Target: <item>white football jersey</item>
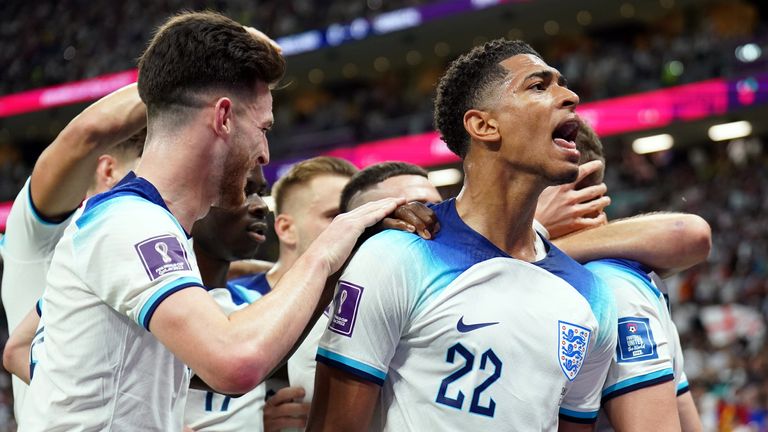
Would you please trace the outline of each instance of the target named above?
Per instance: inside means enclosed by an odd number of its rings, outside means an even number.
[[[649,271],[637,262],[620,259],[605,259],[587,263],[586,267],[601,278],[613,291],[616,301],[618,320],[617,334],[618,338],[617,346],[603,391],[603,401],[643,388],[665,382],[674,380],[678,395],[688,390],[688,385],[683,370],[683,362],[677,330],[671,318],[666,300],[649,275]]]
[[[210,391],[206,391],[190,388],[185,410],[184,419],[185,424],[196,432],[256,432],[263,431],[263,415],[266,393],[266,383],[261,383],[253,390],[239,397],[234,397]],[[247,283],[241,277],[229,282],[227,288],[218,288],[209,290],[209,292],[227,315],[246,306],[260,298],[270,290],[262,273],[260,278],[248,276]]]
[[[288,374],[290,386],[295,387],[302,387],[305,391],[304,402],[311,402],[313,398],[316,366],[316,362],[315,358],[319,342],[329,323],[329,307],[319,318],[304,340],[287,362]]]
[[[616,318],[612,295],[603,282],[549,243],[545,258],[533,264],[514,259],[466,225],[457,214],[453,199],[432,207],[442,227],[433,240],[426,241],[413,234],[391,230],[378,234],[363,244],[351,261],[337,286],[330,323],[318,347],[317,361],[383,386],[370,429],[393,431],[458,430],[481,431],[557,430],[558,417],[576,422],[594,423],[600,405],[600,393],[615,347]]]
[[[170,295],[182,289],[202,289],[202,283],[187,234],[168,210],[157,190],[146,180],[132,175],[117,187],[90,199],[83,212],[66,230],[55,251],[43,296],[44,308],[41,323],[45,327],[44,360],[36,366],[21,420],[19,431],[136,430],[182,430],[183,412],[191,372],[149,332],[151,318],[158,305]]]
[[[13,331],[34,306],[36,301],[42,296],[47,274],[55,247],[73,216],[71,216],[60,222],[49,221],[39,215],[32,201],[30,193],[30,179],[28,179],[16,198],[8,216],[5,234],[0,242],[0,250],[4,263],[2,278],[2,302],[7,317],[9,334]],[[14,410],[17,418],[19,417],[27,386],[15,376],[12,376],[14,399]]]

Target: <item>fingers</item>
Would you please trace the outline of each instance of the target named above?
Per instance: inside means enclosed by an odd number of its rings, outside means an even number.
[[[600,184],[591,186],[578,190],[571,191],[572,197],[572,202],[577,203],[581,203],[595,199],[606,194],[608,189],[605,183]]]
[[[588,176],[600,170],[604,165],[602,161],[598,160],[594,160],[585,163],[579,166],[579,172],[576,181],[573,183],[576,184]]]
[[[606,213],[602,212],[597,216],[593,217],[577,218],[576,223],[582,228],[579,229],[588,229],[604,225],[608,223],[607,217]]]
[[[397,198],[387,198],[380,200],[367,203],[362,206],[355,209],[350,212],[340,215],[341,218],[347,219],[363,225],[363,228],[371,226],[380,221],[386,216],[391,213],[399,206],[405,204],[405,199],[401,197]]]
[[[286,428],[297,428],[301,429],[306,428],[307,418],[295,418],[286,417],[282,418],[272,419],[268,421],[265,418],[264,425],[264,432],[278,432]]]
[[[295,400],[302,400],[305,395],[305,390],[301,387],[286,387],[280,389],[271,397],[266,401],[266,405],[271,406],[276,406],[288,402],[292,402]]]
[[[595,199],[591,201],[581,203],[574,206],[574,213],[577,215],[595,215],[599,213],[603,212],[604,208],[611,204],[611,200],[609,196],[602,196],[602,197]]]
[[[416,227],[405,221],[404,220],[386,217],[382,220],[382,224],[383,228],[388,229],[394,229],[413,233],[416,232]]]
[[[406,205],[398,207],[394,212],[394,216],[414,227],[416,233],[423,238],[428,240],[432,238],[432,234],[430,232],[430,228],[437,222],[433,212],[421,203],[410,203]]]
[[[268,419],[276,419],[282,417],[305,417],[308,415],[310,408],[310,403],[287,402],[277,406],[265,406],[264,415],[265,420]]]

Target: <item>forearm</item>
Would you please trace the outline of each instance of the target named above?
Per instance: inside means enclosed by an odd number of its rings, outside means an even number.
[[[87,108],[67,125],[50,146],[42,153],[35,166],[32,174],[31,191],[33,201],[37,209],[43,216],[54,218],[72,211],[82,200],[93,178],[99,156],[109,150],[112,146],[125,140],[146,126],[146,109],[138,94],[137,88],[135,84],[125,87],[103,98]]]
[[[235,341],[247,341],[244,347],[242,342],[240,348],[252,353],[267,373],[272,372],[284,362],[299,344],[302,337],[310,329],[330,300],[329,294],[323,295],[329,269],[325,267],[308,252],[297,260],[292,267],[280,280],[276,286],[273,294],[268,295],[251,305],[229,316],[233,331],[232,337]],[[325,297],[325,301],[321,302],[321,297]]]
[[[37,313],[33,308],[12,333],[6,343],[3,353],[3,365],[5,369],[29,385],[30,379],[30,351],[39,320]]]
[[[683,432],[701,432],[703,428],[697,408],[690,392],[686,392],[676,398],[682,431]]]
[[[604,226],[577,233],[554,241],[555,245],[581,263],[603,258],[621,258],[637,261],[649,267],[661,275],[666,275],[692,266],[706,259],[711,246],[711,233],[708,223],[696,215],[675,213],[656,213],[616,221]]]

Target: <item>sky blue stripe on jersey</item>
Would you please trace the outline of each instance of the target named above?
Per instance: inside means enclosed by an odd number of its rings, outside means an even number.
[[[570,410],[562,407],[558,410],[560,414],[570,417],[582,419],[593,419],[597,418],[598,411],[594,411],[582,412]]]
[[[185,288],[196,286],[203,287],[202,281],[196,278],[190,277],[182,277],[173,280],[156,291],[152,295],[145,303],[142,307],[137,320],[137,323],[149,331],[149,323],[155,310],[160,303],[171,294]]]
[[[652,280],[647,272],[643,272],[643,266],[635,261],[615,259],[603,259],[590,262],[585,265],[589,270],[603,277],[618,277],[629,281],[642,290],[646,290],[652,293],[654,299],[658,301],[662,294],[653,284]]]
[[[317,355],[318,359],[322,358],[330,360],[338,364],[341,364],[357,371],[359,371],[376,378],[382,382],[386,379],[387,373],[361,362],[335,353],[321,347],[318,347]]]
[[[678,391],[684,388],[689,387],[689,384],[687,380],[682,380],[684,381],[679,382],[677,386],[677,389]]]
[[[655,382],[660,379],[668,376],[672,378],[674,374],[672,368],[668,368],[659,371],[653,372],[619,382],[603,390],[602,395],[604,399],[614,393],[643,383]]]

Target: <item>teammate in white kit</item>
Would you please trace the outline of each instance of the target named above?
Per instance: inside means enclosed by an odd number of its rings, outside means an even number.
[[[135,85],[130,85],[103,98],[90,106],[68,124],[38,158],[31,175],[17,196],[8,218],[6,232],[0,245],[4,263],[2,286],[2,301],[8,320],[9,333],[13,332],[24,317],[33,307],[42,294],[46,277],[55,246],[79,205],[85,197],[108,190],[134,167],[143,146],[144,135],[140,130],[146,126],[145,108],[139,97]],[[15,415],[19,417],[26,387],[14,376],[13,381]],[[15,346],[6,346],[6,351],[11,353]]]
[[[598,413],[601,387],[615,347],[615,311],[609,290],[594,276],[537,235],[532,228],[536,200],[545,186],[573,181],[577,177],[579,154],[573,142],[579,125],[574,111],[579,98],[565,86],[564,78],[525,43],[496,40],[477,48],[455,61],[438,84],[435,123],[449,147],[464,160],[465,182],[459,197],[433,207],[442,228],[433,241],[423,241],[403,232],[383,232],[362,245],[342,275],[333,304],[335,313],[318,349],[315,396],[310,417],[310,430],[414,430],[556,430],[590,430]]]
[[[634,260],[622,259],[605,259],[588,262],[585,266],[606,281],[615,294],[618,314],[618,346],[603,391],[603,404],[614,428],[621,431],[674,430],[701,431],[701,424],[690,394],[683,367],[683,358],[677,331],[671,318],[666,300],[651,277],[651,271],[667,274],[689,267],[705,259],[708,255],[711,235],[707,223],[695,215],[671,214],[658,214],[638,217],[618,224],[637,223],[643,220],[661,227],[670,227],[668,237],[656,237],[652,253],[668,255],[652,269]],[[581,162],[604,160],[602,144],[593,129],[582,123],[576,142],[581,154]],[[571,185],[572,191],[591,187],[602,182],[604,170],[602,166],[594,174]],[[578,246],[590,232],[581,232],[561,243],[567,250],[572,244]],[[647,230],[637,229],[640,236],[652,235]],[[559,235],[573,234],[577,229],[562,231]],[[554,195],[551,189],[542,195]]]
[[[53,258],[44,296],[45,360],[36,369],[20,430],[181,430],[190,368],[212,387],[224,393],[244,393],[260,383],[295,343],[317,309],[327,277],[340,268],[363,229],[393,210],[399,200],[384,200],[337,218],[281,280],[279,295],[269,296],[227,317],[204,289],[186,236],[195,221],[203,217],[213,204],[226,208],[242,206],[247,173],[255,164],[269,161],[265,133],[272,124],[270,84],[281,78],[285,63],[276,48],[225,17],[209,12],[176,15],[159,29],[139,62],[139,92],[148,109],[148,133],[142,161],[136,169],[137,177],[89,201],[81,216],[66,229]]]

